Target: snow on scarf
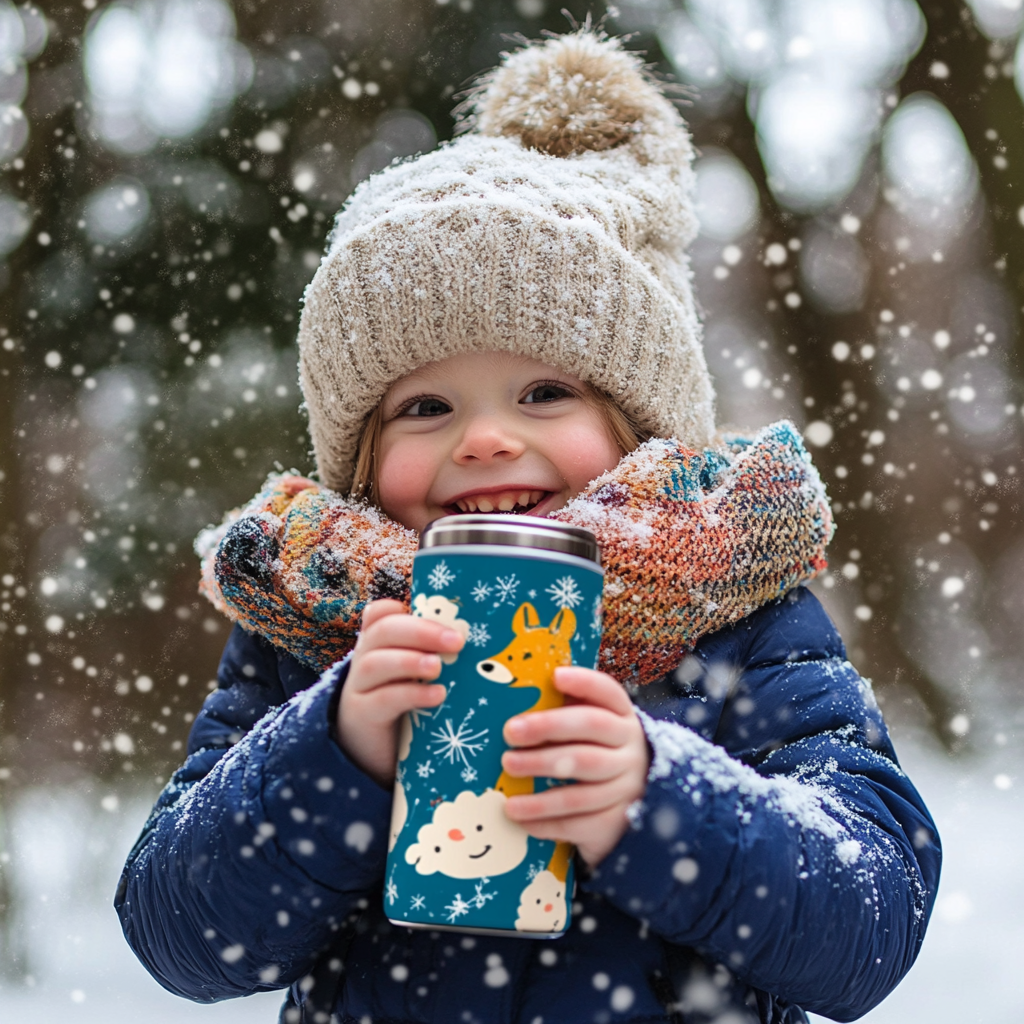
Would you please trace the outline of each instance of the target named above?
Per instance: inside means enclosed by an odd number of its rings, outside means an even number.
[[[591,530],[599,540],[604,568],[604,632],[598,667],[629,684],[647,684],[675,668],[700,637],[741,619],[765,603],[777,599],[826,568],[825,549],[833,531],[831,509],[820,478],[792,424],[783,421],[762,429],[751,439],[726,437],[722,450],[691,451],[673,440],[651,439],[547,518]],[[198,537],[195,549],[202,559],[201,591],[232,620],[271,641],[314,669],[324,670],[353,648],[363,608],[368,601],[389,596],[407,602],[417,535],[365,503],[346,498],[304,477],[272,474],[256,498]]]

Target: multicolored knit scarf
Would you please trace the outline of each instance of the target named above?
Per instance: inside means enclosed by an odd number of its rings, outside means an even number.
[[[672,440],[652,439],[548,518],[591,530],[599,540],[604,568],[604,630],[599,667],[627,684],[647,684],[675,668],[700,637],[737,621],[825,569],[825,549],[833,531],[831,509],[820,478],[792,424],[783,421],[762,429],[753,439],[726,437],[722,450],[690,451]],[[201,591],[229,618],[262,635],[314,669],[323,670],[352,650],[358,631],[365,603],[384,596],[407,601],[417,535],[364,503],[351,500],[297,475],[272,475],[256,498],[198,537],[195,548],[203,560]]]

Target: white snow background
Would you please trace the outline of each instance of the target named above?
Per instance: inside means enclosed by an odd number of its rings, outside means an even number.
[[[0,982],[0,1020],[98,1024],[114,1020],[144,1019],[150,1024],[197,1021],[252,1024],[276,1022],[282,994],[274,993],[209,1006],[192,1004],[161,990],[134,958],[123,939],[111,901],[122,863],[148,812],[148,798],[120,799],[98,783],[84,781],[71,787],[25,790],[9,814],[13,874],[21,908],[19,929],[27,944],[33,974],[29,984]],[[945,848],[944,870],[936,910],[918,963],[893,996],[862,1020],[874,1024],[1015,1024],[1024,1019],[1024,989],[1018,979],[1024,958],[1024,760],[1008,746],[974,757],[950,758],[906,736],[897,744],[904,766],[923,793],[937,821]]]

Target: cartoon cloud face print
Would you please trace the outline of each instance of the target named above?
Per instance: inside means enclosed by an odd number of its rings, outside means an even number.
[[[466,879],[497,876],[512,870],[523,861],[527,853],[528,835],[524,829],[509,820],[504,813],[506,798],[503,793],[490,789],[481,795],[468,791],[461,792],[453,802],[444,801],[435,808],[432,821],[419,829],[417,841],[406,850],[406,862],[415,865],[417,872],[424,875],[438,872],[452,878]]]
[[[396,781],[394,789],[391,821],[390,825],[388,851],[393,850],[408,817],[408,802],[403,785]]]
[[[435,595],[428,597],[422,594],[417,594],[413,600],[412,615],[432,620],[440,623],[459,632],[465,641],[468,635],[470,627],[469,622],[458,617],[460,606],[454,602],[440,595]],[[440,654],[443,664],[452,665],[457,659],[458,653]]]
[[[567,915],[566,892],[566,883],[546,869],[538,873],[522,892],[515,927],[517,931],[540,932],[552,932],[561,930],[565,924]]]

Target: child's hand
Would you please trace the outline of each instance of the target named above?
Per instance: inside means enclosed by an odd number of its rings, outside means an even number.
[[[519,823],[534,837],[573,842],[586,863],[593,868],[613,849],[627,828],[626,807],[645,793],[650,757],[645,734],[629,697],[618,682],[606,674],[580,667],[563,667],[555,670],[555,686],[569,698],[563,707],[518,715],[505,723],[505,741],[520,749],[507,751],[502,758],[503,768],[512,775],[574,779],[580,781],[532,795],[513,796],[506,802],[506,816]]]
[[[366,605],[362,618],[362,628],[354,649],[348,676],[342,688],[337,717],[337,734],[340,746],[350,759],[384,788],[390,789],[394,783],[397,753],[397,726],[402,715],[414,708],[437,706],[447,694],[443,685],[426,686],[424,681],[437,678],[441,670],[441,661],[437,652],[452,653],[462,649],[465,640],[459,633],[438,623],[410,615],[399,601],[379,600]]]

